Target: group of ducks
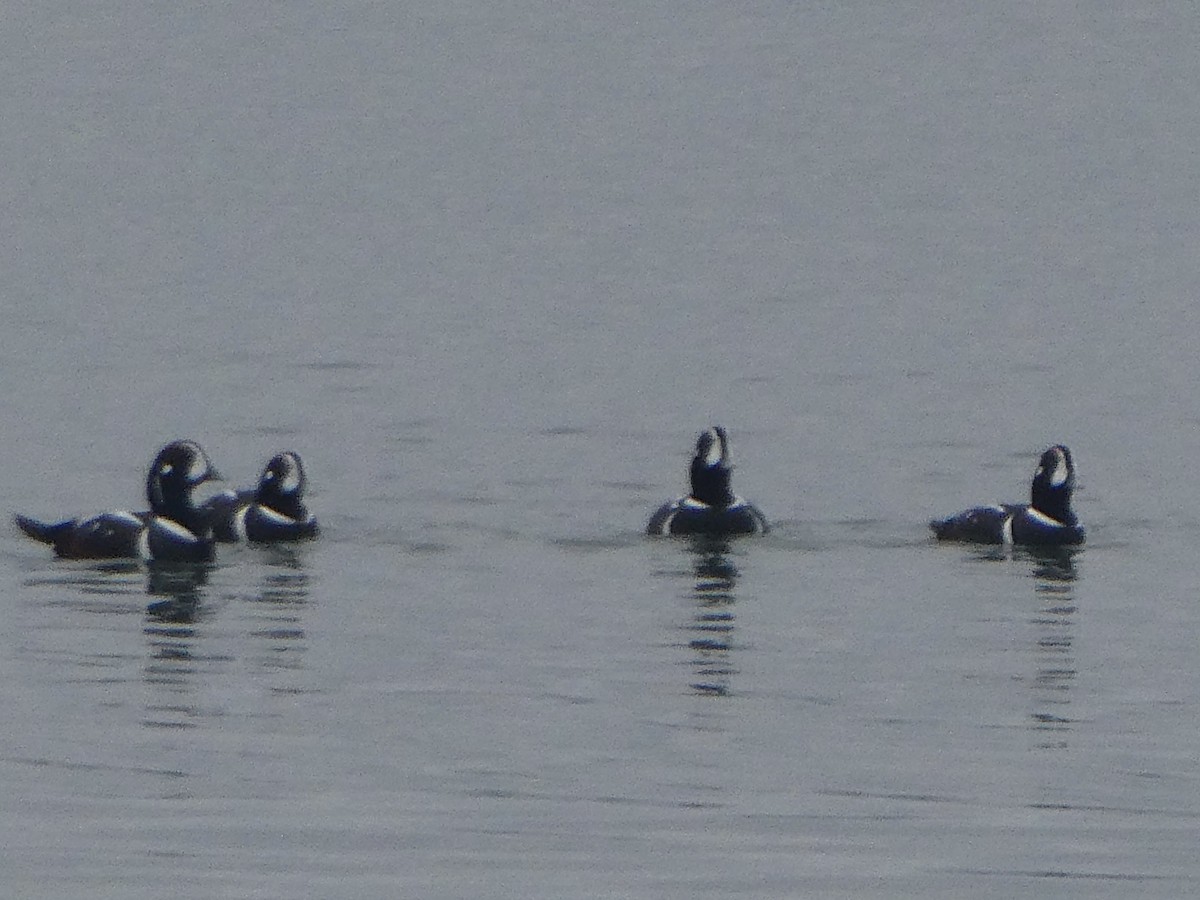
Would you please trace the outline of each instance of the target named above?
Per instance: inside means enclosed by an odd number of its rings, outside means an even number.
[[[270,458],[255,487],[239,491],[226,490],[197,505],[192,493],[200,484],[220,478],[204,450],[195,441],[177,440],[162,448],[151,465],[145,486],[150,509],[143,512],[110,511],[94,517],[47,523],[19,514],[15,522],[26,535],[52,546],[60,557],[78,559],[134,558],[176,562],[204,562],[214,558],[216,542],[270,543],[311,538],[318,534],[318,524],[304,504],[305,474],[299,455],[288,450]],[[1060,443],[1043,452],[1033,478],[1030,503],[980,506],[929,523],[938,540],[976,543],[1063,546],[1083,543],[1085,533],[1070,505],[1076,477],[1070,450]],[[729,442],[725,429],[717,425],[701,432],[690,465],[690,494],[663,504],[650,518],[646,531],[652,535],[726,536],[767,533],[769,525],[761,510],[732,492]]]
[[[1031,503],[978,506],[928,524],[938,540],[988,544],[1040,546],[1068,546],[1084,543],[1085,533],[1070,505],[1075,485],[1075,469],[1069,448],[1057,443],[1042,454],[1031,483]],[[724,429],[716,425],[701,432],[690,467],[691,493],[662,505],[652,516],[645,531],[652,535],[690,535],[723,536],[766,533],[769,523],[757,507],[734,494],[731,487],[731,466],[728,439]]]
[[[216,542],[274,543],[315,537],[318,532],[318,523],[303,503],[306,480],[300,456],[290,450],[270,458],[254,488],[222,491],[197,505],[192,492],[200,485],[221,477],[202,448],[194,440],[176,440],[163,447],[152,462],[146,481],[146,494],[150,509],[142,512],[111,511],[92,517],[45,523],[24,515],[16,515],[16,525],[29,537],[52,546],[59,557],[75,559],[136,559],[171,562],[206,562],[214,559]]]

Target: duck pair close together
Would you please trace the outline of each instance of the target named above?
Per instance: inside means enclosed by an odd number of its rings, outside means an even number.
[[[78,559],[116,559],[127,558],[179,562],[205,562],[214,558],[216,542],[248,541],[262,543],[293,540],[316,536],[319,527],[302,500],[307,483],[301,459],[289,450],[271,457],[254,488],[224,491],[197,505],[192,494],[197,486],[221,477],[200,445],[192,440],[177,440],[162,448],[150,466],[146,482],[146,495],[150,509],[142,512],[112,511],[88,518],[78,518],[48,523],[18,514],[15,523],[27,536],[52,546],[59,557]]]
[[[1043,452],[1033,478],[1030,503],[978,506],[946,518],[929,522],[937,540],[992,544],[1016,544],[1036,546],[1063,546],[1083,543],[1086,534],[1070,505],[1075,483],[1075,470],[1069,449],[1060,443]],[[690,467],[691,494],[662,505],[651,517],[646,533],[653,535],[694,535],[717,536],[765,533],[770,527],[759,509],[734,494],[730,485],[731,467],[727,434],[718,426],[707,429],[700,435]]]

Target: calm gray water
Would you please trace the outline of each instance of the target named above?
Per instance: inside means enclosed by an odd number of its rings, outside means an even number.
[[[293,551],[229,550],[206,572],[60,563],[10,530],[0,540],[0,893],[13,897],[1184,897],[1200,891],[1196,546],[1200,540],[1196,368],[1200,274],[1200,26],[1190,10],[1145,3],[1036,5],[717,3],[118,3],[11,3],[0,34],[2,509],[50,517],[138,504],[149,458],[170,437],[199,439],[233,483],[247,483],[277,448],[303,454],[325,536]],[[1025,498],[1038,452],[1060,440],[1075,451],[1087,549],[1050,559],[933,546],[924,520],[979,502]],[[738,486],[778,526],[767,539],[706,548],[640,535],[653,506],[681,492],[694,435],[714,421],[731,430]]]

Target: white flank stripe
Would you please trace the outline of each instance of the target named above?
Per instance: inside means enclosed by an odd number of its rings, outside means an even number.
[[[246,542],[248,540],[246,528],[246,518],[250,508],[250,505],[243,505],[235,514],[233,518],[233,530],[238,541]]]
[[[1047,527],[1060,528],[1065,527],[1063,523],[1056,520],[1042,512],[1032,507],[1028,509],[1028,514],[1030,518]]]
[[[1013,544],[1013,516],[1011,515],[1006,517],[1002,527],[1002,542],[1007,545]]]
[[[171,519],[160,517],[156,517],[152,522],[152,527],[156,527],[168,533],[172,538],[192,543],[197,543],[199,538],[185,527]]]
[[[258,506],[260,514],[267,520],[273,524],[282,525],[293,525],[297,523],[296,519],[284,515],[275,510],[265,506]]]
[[[137,553],[140,559],[144,561],[148,561],[152,558],[149,545],[149,527],[142,529],[138,536],[137,547]]]

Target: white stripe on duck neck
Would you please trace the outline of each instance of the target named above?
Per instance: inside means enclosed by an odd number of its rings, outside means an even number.
[[[705,465],[710,468],[718,466],[721,463],[724,456],[724,448],[720,439],[719,433],[714,429],[709,429],[707,432],[711,439],[706,450],[704,460]]]
[[[291,456],[284,456],[284,473],[280,482],[280,490],[288,495],[296,492],[300,486],[301,482],[301,471],[299,466]]]
[[[1050,484],[1056,488],[1063,486],[1069,478],[1069,469],[1065,454],[1060,450],[1056,450],[1055,455],[1056,461],[1054,470],[1050,477]]]

